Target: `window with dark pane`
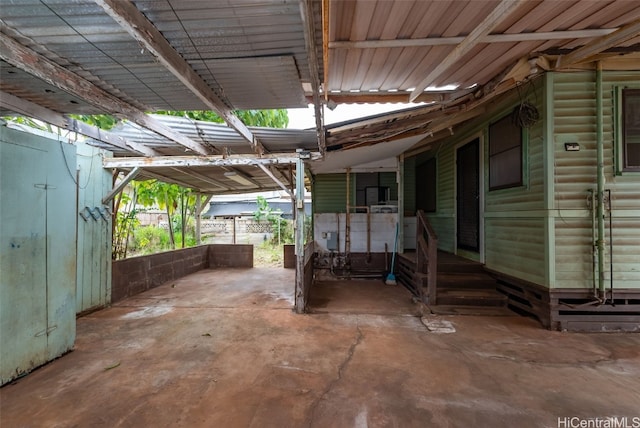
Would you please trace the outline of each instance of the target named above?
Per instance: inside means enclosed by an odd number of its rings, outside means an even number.
[[[623,110],[622,115],[622,124],[623,128],[622,133],[623,139],[624,171],[640,171],[640,89],[623,89],[622,94],[622,106]]]
[[[489,126],[489,189],[494,190],[520,186],[522,185],[522,130],[512,122],[511,116],[507,116]]]

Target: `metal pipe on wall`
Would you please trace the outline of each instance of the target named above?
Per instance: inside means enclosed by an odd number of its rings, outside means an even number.
[[[351,183],[350,182],[351,168],[346,168],[346,210],[345,233],[345,254],[348,256],[350,253],[351,242],[350,235],[350,205],[351,191],[350,192]]]
[[[598,261],[598,283],[599,297],[602,301],[606,300],[604,268],[605,262],[605,249],[604,198],[605,191],[604,187],[605,183],[604,168],[604,150],[603,127],[603,103],[602,80],[602,66],[600,62],[597,62],[596,75],[596,108],[597,158],[597,235]]]

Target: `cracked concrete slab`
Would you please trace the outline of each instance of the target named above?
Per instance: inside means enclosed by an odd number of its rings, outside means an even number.
[[[640,335],[619,333],[591,334],[553,332],[542,329],[536,321],[521,317],[437,316],[455,326],[456,334],[432,334],[426,329],[404,289],[369,283],[358,292],[358,283],[344,283],[335,295],[322,289],[323,313],[296,315],[291,309],[294,279],[292,270],[258,268],[250,270],[221,269],[201,272],[160,287],[78,320],[76,350],[0,390],[0,427],[210,427],[214,426],[235,427],[558,427],[558,417],[587,418],[613,416],[640,417]],[[338,296],[351,295],[349,304]]]

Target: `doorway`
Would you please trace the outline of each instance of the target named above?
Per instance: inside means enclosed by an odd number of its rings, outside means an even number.
[[[457,149],[456,165],[457,191],[457,249],[479,252],[480,244],[480,193],[479,154],[480,140],[477,138],[472,141],[462,146]]]

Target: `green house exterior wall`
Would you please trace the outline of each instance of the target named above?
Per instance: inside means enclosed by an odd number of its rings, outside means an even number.
[[[515,92],[492,105],[488,113],[472,121],[457,131],[455,135],[445,141],[434,153],[437,160],[437,194],[436,211],[427,215],[438,235],[439,249],[450,252],[456,252],[456,149],[476,138],[480,138],[482,172],[481,221],[481,251],[477,253],[458,251],[459,254],[472,259],[484,261],[487,267],[501,272],[539,284],[545,284],[545,240],[541,230],[545,224],[544,196],[545,186],[543,152],[544,127],[542,121],[538,121],[534,126],[524,131],[523,160],[523,185],[515,188],[488,191],[488,128],[490,124],[510,113],[519,102],[519,94]],[[531,86],[523,88],[520,94],[542,111],[544,80],[538,79]]]
[[[551,125],[554,141],[554,156],[553,211],[555,231],[555,266],[555,281],[553,286],[559,288],[583,288],[593,286],[592,218],[587,203],[588,189],[596,190],[597,171],[596,152],[597,147],[596,124],[596,72],[591,72],[557,73],[553,76],[553,103],[554,119]],[[628,173],[616,176],[615,159],[616,154],[615,127],[617,111],[615,103],[615,88],[625,86],[640,87],[640,71],[630,72],[605,72],[603,74],[603,132],[605,188],[612,191],[612,241],[613,245],[612,256],[609,250],[610,241],[608,211],[605,223],[607,252],[605,260],[605,281],[608,288],[611,278],[609,262],[613,262],[613,281],[616,288],[640,288],[640,174]],[[580,144],[580,152],[567,152],[564,148],[565,142],[576,142]]]
[[[588,189],[596,189],[596,111],[595,72],[573,72],[569,73],[548,73],[534,81],[534,85],[526,85],[488,106],[487,113],[470,122],[432,151],[408,159],[405,165],[405,180],[412,180],[415,175],[415,165],[434,155],[437,160],[437,211],[427,214],[439,238],[439,249],[456,253],[456,232],[455,159],[457,147],[480,137],[484,188],[482,192],[481,253],[457,252],[463,256],[482,261],[491,269],[548,288],[591,288],[593,284],[593,248],[591,212],[587,205]],[[640,72],[616,72],[604,71],[603,76],[603,121],[606,188],[612,191],[613,258],[609,254],[609,225],[607,216],[606,227],[607,253],[605,279],[608,287],[610,277],[609,264],[612,259],[614,286],[620,288],[640,288],[640,173],[616,174],[615,162],[616,86],[640,87]],[[538,108],[541,120],[524,131],[523,164],[523,187],[488,191],[488,126],[512,111],[519,101],[519,97],[524,97]],[[581,151],[565,151],[565,142],[579,142]]]

